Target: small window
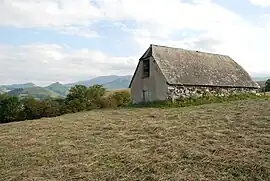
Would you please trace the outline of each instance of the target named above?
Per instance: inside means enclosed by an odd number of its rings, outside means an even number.
[[[150,68],[149,61],[150,63],[149,59],[145,59],[144,61],[143,59],[143,78],[151,76],[150,75]]]

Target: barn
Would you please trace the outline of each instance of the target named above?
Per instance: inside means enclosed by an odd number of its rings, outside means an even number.
[[[240,65],[236,63],[233,59],[226,55],[215,54],[165,46],[151,44],[150,46],[139,60],[138,64],[129,86],[131,92],[133,103],[149,102],[163,100],[184,98],[192,96],[202,96],[206,93],[219,96],[224,96],[235,93],[241,93],[256,92],[260,87]]]

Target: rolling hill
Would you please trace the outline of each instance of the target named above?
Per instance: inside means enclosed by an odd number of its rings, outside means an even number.
[[[62,84],[58,82],[54,83],[46,87],[45,88],[58,94],[64,97],[69,93],[69,88]]]
[[[16,89],[21,89],[35,87],[36,85],[32,83],[26,83],[24,84],[19,84],[5,85],[0,85],[0,90],[2,90],[4,92],[10,91]]]
[[[109,90],[124,89],[128,88],[130,81],[129,79],[123,78],[119,78],[117,79],[102,85],[104,86],[104,87]]]
[[[42,87],[37,87],[37,86],[35,87],[26,88],[22,89],[22,88],[11,90],[13,91],[8,92],[8,95],[13,96],[25,97],[30,96],[39,99],[53,98],[57,98],[64,97],[57,93]]]
[[[89,80],[81,81],[76,82],[67,84],[62,84],[58,82],[56,82],[52,84],[45,87],[36,86],[36,85],[32,83],[20,84],[6,85],[0,86],[0,93],[8,92],[9,95],[20,96],[28,96],[26,95],[32,96],[39,99],[41,98],[45,98],[52,97],[52,98],[59,97],[64,97],[68,94],[69,90],[69,88],[78,84],[80,85],[84,85],[88,87],[93,85],[95,84],[99,84],[103,85],[106,89],[111,90],[125,89],[129,87],[128,86],[131,80],[132,76],[131,75],[123,76],[112,75],[108,76],[102,76],[94,78]]]
[[[96,84],[100,84],[109,89],[117,89],[128,88],[129,83],[131,80],[132,76],[131,75],[123,76],[112,75],[108,76],[103,76],[97,77],[89,80],[74,82],[76,83],[65,84],[66,87],[71,87],[77,84],[82,85],[84,85],[88,87],[93,85]]]

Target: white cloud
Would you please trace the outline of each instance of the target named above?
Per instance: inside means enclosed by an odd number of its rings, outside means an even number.
[[[48,0],[44,1],[36,0],[0,0],[0,26],[47,28],[57,29],[60,33],[73,34],[88,37],[95,37],[99,35],[92,30],[94,23],[104,19],[112,22],[120,28],[130,34],[130,39],[138,44],[140,53],[147,48],[152,43],[215,52],[229,55],[250,72],[259,73],[270,73],[270,57],[267,47],[270,47],[270,23],[264,22],[260,26],[251,24],[238,14],[227,9],[217,4],[211,0],[193,0],[188,3],[182,0],[97,0],[95,4],[88,0]],[[1,76],[2,81],[12,82],[16,80],[20,82],[24,82],[29,79],[42,82],[47,81],[70,81],[83,79],[89,76],[95,76],[107,73],[121,73],[128,74],[133,73],[136,65],[135,57],[114,57],[107,55],[100,51],[92,51],[88,49],[74,50],[57,45],[36,45],[32,45],[15,47],[9,46],[1,47],[0,52],[0,60],[1,64],[0,71],[4,72],[5,76]],[[269,0],[250,0],[255,4],[265,7],[270,5]],[[136,24],[135,28],[120,21],[132,21]],[[12,67],[6,71],[3,65]],[[136,59],[140,56],[138,52]],[[130,47],[123,47],[127,49]]]
[[[100,13],[98,9],[88,0],[43,0],[0,0],[0,22],[2,26],[27,27],[54,27],[76,25],[88,25],[91,20],[93,21],[100,18]]]
[[[45,1],[37,0],[0,0],[0,26],[4,26],[24,28],[48,28],[59,31],[61,33],[69,34],[88,37],[97,37],[97,32],[90,30],[92,24],[102,17],[100,10],[96,7],[88,0],[43,0]]]
[[[57,81],[68,82],[86,79],[97,76],[109,74],[116,74],[123,75],[130,74],[136,64],[133,57],[116,57],[110,56],[98,51],[92,51],[87,49],[71,50],[70,48],[54,44],[34,44],[32,45],[26,45],[17,47],[11,46],[0,46],[0,65],[1,63],[0,71],[1,73],[0,82],[6,84],[26,82],[33,81],[38,84],[45,84]]]
[[[112,7],[111,13],[115,12],[115,15],[109,16],[120,19],[131,19],[136,20],[139,24],[137,29],[125,27],[123,29],[130,32],[133,36],[133,38],[140,46],[142,51],[148,47],[152,43],[194,49],[199,49],[205,51],[209,51],[223,54],[227,54],[233,58],[246,69],[252,73],[266,73],[270,74],[270,56],[267,49],[270,45],[270,28],[265,24],[260,27],[253,25],[246,21],[239,15],[214,3],[214,1],[195,1],[191,4],[175,0],[162,1],[146,0],[129,1],[123,0],[121,4],[111,3],[106,5],[107,0],[103,0],[100,6],[106,10]],[[197,32],[195,34],[187,37],[185,35],[193,31]],[[113,6],[122,7],[116,12],[112,10],[117,8]],[[147,8],[153,6],[152,10],[147,12]],[[181,35],[180,37],[174,36],[175,33]]]
[[[249,0],[252,4],[257,5],[263,7],[270,7],[270,0]]]
[[[59,30],[61,34],[65,34],[74,35],[90,38],[96,38],[101,36],[97,33],[97,32],[84,27],[75,27],[70,26],[61,28],[57,29]]]

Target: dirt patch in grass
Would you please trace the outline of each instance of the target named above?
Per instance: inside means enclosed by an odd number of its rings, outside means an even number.
[[[87,180],[244,180],[270,180],[270,101],[264,100],[254,100],[250,101],[240,101],[224,104],[214,104],[194,107],[162,109],[156,108],[145,108],[110,110],[99,110],[88,112],[66,115],[60,117],[0,125],[0,180],[6,181],[11,180]]]

